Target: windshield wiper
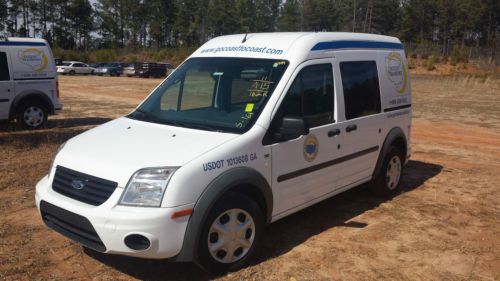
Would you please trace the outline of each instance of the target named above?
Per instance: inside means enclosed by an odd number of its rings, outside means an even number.
[[[151,121],[153,120],[153,116],[151,112],[142,110],[140,109],[136,109],[133,113],[129,115],[129,117],[140,120],[147,121],[145,120]],[[140,115],[138,114],[136,113],[140,113]]]

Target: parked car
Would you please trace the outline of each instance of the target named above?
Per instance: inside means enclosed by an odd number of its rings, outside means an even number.
[[[96,69],[100,67],[104,66],[108,63],[104,62],[98,62],[94,63],[91,63],[90,66]]]
[[[391,197],[401,192],[405,165],[410,157],[412,112],[410,78],[403,45],[398,38],[371,34],[327,32],[249,34],[251,44],[242,44],[247,34],[223,36],[212,39],[199,48],[171,75],[164,81],[130,114],[104,124],[68,140],[59,150],[49,171],[37,184],[35,198],[42,220],[50,228],[89,248],[105,253],[157,259],[168,258],[172,261],[193,261],[207,270],[218,273],[239,268],[250,262],[252,255],[259,251],[267,225],[342,192],[365,183],[376,193]],[[281,228],[279,234],[285,236],[290,229]],[[324,216],[333,216],[325,209]]]
[[[123,69],[123,73],[122,74],[128,77],[132,77],[136,75],[136,64],[131,64],[129,65]]]
[[[106,75],[115,76],[119,76],[123,73],[123,69],[128,66],[128,64],[119,62],[112,62],[114,63],[109,63],[96,69],[95,74],[100,75],[98,76]]]
[[[84,63],[76,61],[63,61],[62,65],[57,66],[57,73],[64,74],[62,75],[70,74],[68,75],[83,74],[92,74],[95,72],[95,68],[91,67],[88,65]]]
[[[165,63],[165,65],[167,72],[166,70],[166,75],[168,76],[176,69],[169,63]]]
[[[15,38],[0,39],[0,120],[16,120],[16,123],[25,128],[30,129],[36,129],[42,127],[47,123],[48,115],[56,114],[62,110],[62,105],[59,98],[58,80],[55,63],[49,44],[45,40],[39,39]]]
[[[58,66],[62,65],[63,64],[63,60],[59,58],[55,58],[54,61],[55,61],[55,65]]]
[[[139,77],[146,78],[153,77],[158,78],[167,76],[167,71],[166,64],[162,64],[151,62],[144,62],[146,63],[142,63],[136,64],[137,74]]]

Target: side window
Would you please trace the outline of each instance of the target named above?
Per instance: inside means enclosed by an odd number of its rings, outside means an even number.
[[[355,61],[353,62],[340,62],[340,69],[344,94],[345,110],[346,119],[351,119],[378,113],[381,111],[380,92],[376,61]]]
[[[8,81],[10,80],[9,67],[8,69],[7,57],[5,52],[0,52],[0,81]]]
[[[314,127],[319,126],[333,122],[333,109],[334,101],[333,78],[332,64],[321,64],[317,65],[308,66],[301,70],[295,79],[286,96],[282,104],[283,116],[296,117],[300,117],[305,119],[310,127]]]

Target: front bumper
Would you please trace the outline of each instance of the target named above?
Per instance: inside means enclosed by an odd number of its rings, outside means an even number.
[[[104,248],[94,247],[93,243],[87,244],[59,230],[44,219],[45,223],[55,230],[78,242],[102,252],[112,254],[118,254],[137,257],[159,259],[175,257],[181,250],[188,221],[188,216],[171,219],[172,214],[177,211],[192,208],[195,204],[191,204],[170,208],[131,207],[117,205],[124,188],[117,188],[106,202],[98,206],[92,206],[65,196],[52,190],[51,183],[47,175],[37,183],[35,198],[37,207],[42,215],[40,208],[42,201],[54,206],[68,212],[75,217],[82,217],[88,221],[95,231],[95,233],[102,242]],[[134,250],[125,245],[124,239],[131,234],[138,234],[148,238],[151,244],[146,250]]]

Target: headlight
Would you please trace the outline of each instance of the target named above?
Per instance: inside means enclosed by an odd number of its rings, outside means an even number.
[[[66,142],[65,142],[61,144],[57,150],[57,151],[54,156],[52,160],[51,164],[49,168],[48,176],[50,177],[53,167],[55,159],[59,153],[64,147],[66,144]]]
[[[140,170],[135,173],[130,180],[120,201],[120,205],[146,206],[151,207],[159,207],[160,205],[169,180],[171,176],[177,168],[169,168],[149,168]]]

